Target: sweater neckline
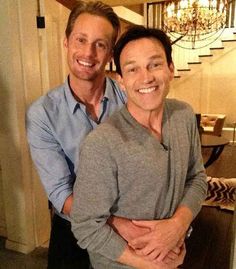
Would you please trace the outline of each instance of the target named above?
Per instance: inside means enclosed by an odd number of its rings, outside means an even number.
[[[160,144],[165,144],[166,146],[169,145],[169,130],[168,126],[169,126],[168,112],[168,108],[166,102],[164,104],[163,116],[162,123],[162,140],[160,141],[154,136],[153,136],[149,130],[138,122],[131,114],[128,110],[126,105],[125,104],[121,110],[121,113],[126,120],[131,124],[132,124],[132,127],[138,131],[141,132],[147,136],[151,137]]]

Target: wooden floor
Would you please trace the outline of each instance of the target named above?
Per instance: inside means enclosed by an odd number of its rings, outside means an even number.
[[[195,220],[193,224],[194,229],[192,235],[187,243],[187,254],[184,265],[184,269],[230,269],[230,257],[232,240],[232,236],[234,232],[232,223],[233,219],[233,212],[210,207],[206,207],[204,206]],[[236,146],[232,146],[228,145],[224,150],[219,159],[207,169],[207,175],[215,177],[236,177]],[[204,160],[209,153],[207,150],[204,154]]]
[[[232,213],[214,208],[203,207],[203,208],[194,223],[193,227],[194,229],[192,235],[187,243],[187,254],[184,265],[185,269],[230,269],[230,256],[232,236]]]
[[[193,232],[190,238],[187,242],[187,254],[184,265],[184,269],[230,269],[230,251],[232,239],[232,212],[218,209],[217,208],[203,207],[200,213],[193,223]],[[46,269],[47,259],[47,248],[39,248],[27,255],[22,254],[7,250],[4,247],[4,240],[0,238],[0,269]],[[218,160],[207,169],[207,174],[211,176],[222,177],[236,177],[236,146],[227,146]],[[206,151],[203,156],[209,153]]]
[[[8,250],[4,248],[5,243],[5,239],[0,237],[0,269],[46,269],[47,267],[47,249],[45,248],[40,247],[36,249],[31,253],[27,255],[13,251]]]

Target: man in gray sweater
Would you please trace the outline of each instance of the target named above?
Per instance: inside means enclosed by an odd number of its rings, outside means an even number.
[[[94,269],[117,269],[124,268],[155,269],[168,269],[175,268],[183,262],[185,251],[184,238],[192,221],[199,211],[206,194],[207,185],[205,172],[202,160],[200,142],[194,114],[190,106],[183,102],[166,98],[169,91],[169,85],[174,75],[174,67],[171,55],[171,44],[165,33],[157,29],[147,29],[141,26],[135,26],[122,35],[114,50],[114,57],[121,87],[127,94],[127,105],[86,137],[80,152],[79,172],[74,189],[74,202],[72,208],[72,230],[80,246],[87,249]],[[147,228],[147,233],[136,238],[126,238],[124,233],[116,223],[117,219],[143,227]],[[118,217],[112,222],[112,216]]]

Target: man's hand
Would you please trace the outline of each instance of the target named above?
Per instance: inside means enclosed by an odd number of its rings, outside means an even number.
[[[73,194],[70,195],[70,197],[69,195],[65,201],[62,211],[62,213],[69,216],[71,211],[73,200]]]
[[[150,232],[151,230],[148,228],[144,227],[140,227],[132,223],[132,221],[128,219],[120,217],[112,216],[108,219],[107,223],[113,228],[113,230],[117,233],[128,242],[129,242],[134,239],[144,235]]]
[[[179,265],[183,264],[186,253],[186,249],[185,244],[181,244],[183,245],[179,248],[177,246],[173,251],[169,252],[165,259],[162,261],[169,266],[170,266],[170,268],[176,269]],[[175,252],[178,248],[178,254]]]
[[[140,227],[149,228],[150,232],[144,235],[129,241],[129,245],[134,249],[137,254],[142,255],[148,256],[152,260],[156,258],[158,261],[162,261],[168,254],[171,251],[177,247],[179,247],[183,244],[186,233],[193,218],[192,212],[187,206],[181,205],[177,209],[173,216],[168,219],[148,221],[133,221],[134,224]]]
[[[181,240],[177,246],[169,252],[163,260],[164,263],[168,264],[176,261],[176,259],[177,261],[180,255],[181,255],[181,251],[185,250],[185,248],[184,237],[183,240]]]
[[[154,260],[156,261],[150,261],[145,258],[147,257],[137,255],[134,251],[134,250],[127,246],[126,248],[117,261],[124,264],[129,265],[137,269],[175,269],[180,265],[183,263],[186,252],[185,245],[183,245],[180,250],[179,254],[173,259],[171,259],[167,262],[161,261]]]
[[[129,240],[129,245],[133,248],[138,255],[142,255],[147,256],[150,260],[154,260],[161,261],[173,250],[177,247],[179,247],[183,244],[183,240],[186,231],[176,223],[172,218],[164,220],[144,221],[133,221],[133,224],[137,225],[137,226],[145,228],[150,229],[150,232],[136,238],[130,241]]]

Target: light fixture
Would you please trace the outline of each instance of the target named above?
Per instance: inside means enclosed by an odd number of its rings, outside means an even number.
[[[225,26],[226,20],[226,14],[227,0],[175,0],[171,1],[164,2],[163,25],[164,30],[172,36],[173,43],[190,49],[201,48],[208,45],[216,40],[221,34]],[[182,42],[176,42],[180,40]]]

